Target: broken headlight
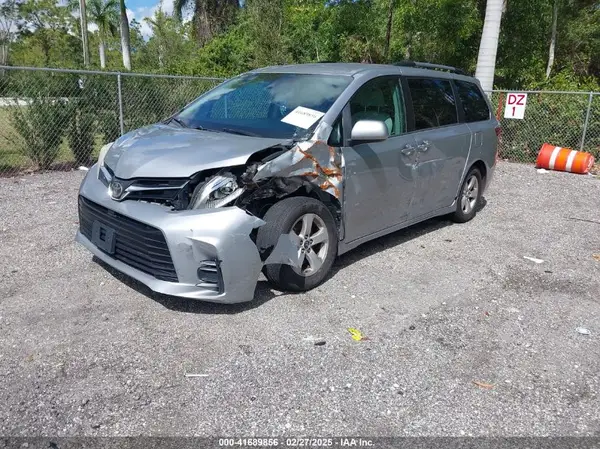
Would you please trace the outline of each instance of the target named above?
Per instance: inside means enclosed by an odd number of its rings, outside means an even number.
[[[240,196],[243,192],[244,188],[239,187],[236,177],[232,174],[228,172],[222,174],[216,175],[199,184],[195,189],[190,204],[190,209],[209,208],[216,208],[224,206],[232,202]]]

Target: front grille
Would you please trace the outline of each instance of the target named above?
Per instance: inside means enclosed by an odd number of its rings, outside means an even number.
[[[165,238],[160,230],[112,211],[80,196],[79,201],[79,210],[80,232],[92,242],[93,227],[95,221],[114,230],[115,234],[115,251],[112,257],[160,280],[172,282],[179,282]]]
[[[129,199],[163,203],[167,201],[173,203],[177,200],[182,190],[188,183],[189,179],[138,179],[131,181],[120,181],[127,185],[122,199]]]

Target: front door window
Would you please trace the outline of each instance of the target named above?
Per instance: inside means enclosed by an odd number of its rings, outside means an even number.
[[[368,82],[358,90],[354,96],[350,101],[350,108],[353,127],[360,120],[376,120],[384,122],[386,124],[390,136],[396,136],[406,132],[406,124],[403,101],[397,77],[385,77],[372,80]]]

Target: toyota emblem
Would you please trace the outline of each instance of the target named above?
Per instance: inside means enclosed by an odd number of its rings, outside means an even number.
[[[123,193],[123,187],[121,183],[116,181],[112,181],[110,185],[110,193],[113,198],[118,199],[120,198]]]

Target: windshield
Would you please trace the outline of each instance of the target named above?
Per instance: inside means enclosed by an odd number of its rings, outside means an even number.
[[[279,138],[299,140],[306,138],[319,122],[324,114],[353,79],[347,76],[338,76],[306,74],[271,73],[246,74],[226,82],[199,98],[189,105],[174,118],[181,126],[260,137]]]

